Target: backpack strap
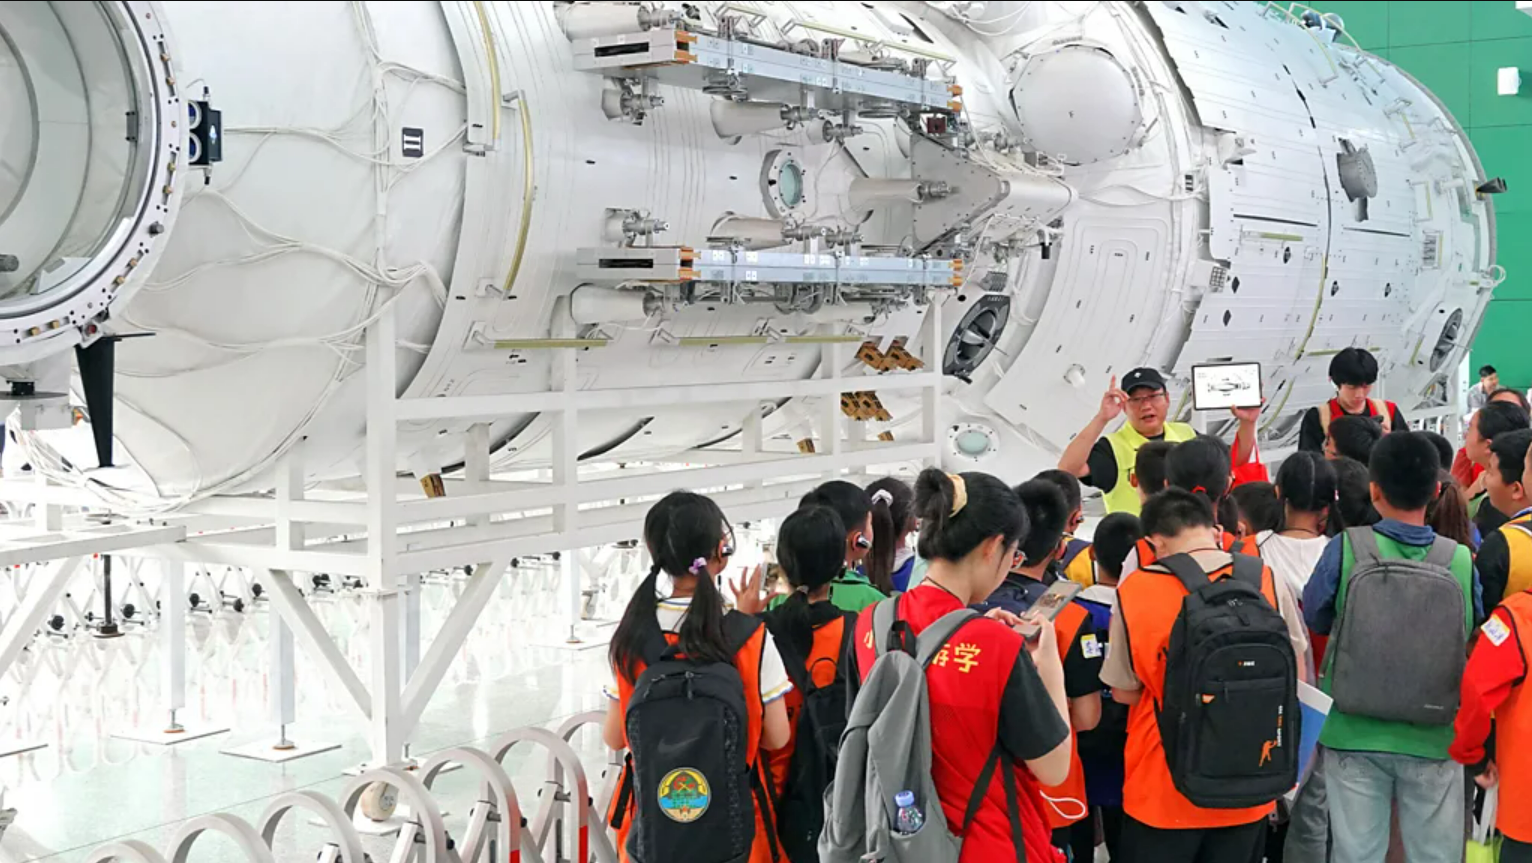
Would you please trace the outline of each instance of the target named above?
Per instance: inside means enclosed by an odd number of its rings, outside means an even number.
[[[1426,564],[1440,567],[1450,570],[1456,554],[1458,543],[1446,537],[1437,535],[1425,560]]]
[[[845,681],[848,664],[846,660],[853,654],[855,647],[856,614],[846,613],[842,615],[842,636],[840,650],[836,658],[836,669],[835,684],[840,685]]]
[[[723,632],[731,654],[736,653],[744,647],[764,624],[762,620],[752,615],[745,614],[736,610],[729,610],[723,620]]]
[[[639,655],[645,666],[651,666],[665,659],[672,651],[672,646],[665,637],[664,630],[660,627],[657,619],[651,618],[642,625],[641,636],[641,645]]]
[[[1391,404],[1382,399],[1368,399],[1375,415],[1380,418],[1380,424],[1384,433],[1387,434],[1392,431],[1392,415]]]
[[[1011,829],[1011,836],[1017,863],[1026,863],[1027,859],[1022,818],[1019,803],[1019,793],[1016,785],[1015,772],[1017,761],[1005,750],[1002,744],[997,743],[976,781],[967,805],[963,821],[955,833],[960,837],[964,837],[967,829],[973,822],[987,796],[989,788],[997,772],[1001,773],[1006,797],[1006,810]]]
[[[1328,435],[1329,428],[1333,419],[1332,406],[1332,400],[1327,400],[1317,408],[1317,414],[1320,421],[1321,429],[1324,434]]]
[[[1345,533],[1351,545],[1357,569],[1366,565],[1381,563],[1382,558],[1381,550],[1377,542],[1375,531],[1369,526],[1365,527],[1348,528]]]
[[[872,618],[871,629],[874,640],[874,652],[875,658],[881,656],[888,651],[890,638],[894,624],[898,621],[898,598],[891,598],[876,603],[871,610]]]
[[[926,667],[957,631],[970,621],[981,616],[970,608],[962,608],[945,614],[920,633],[916,640],[916,659],[922,668]]]
[[[1238,552],[1234,556],[1230,576],[1233,580],[1242,582],[1260,591],[1263,585],[1265,565],[1260,558]]]
[[[1208,575],[1189,553],[1182,553],[1162,558],[1156,561],[1157,565],[1167,570],[1178,579],[1189,593],[1195,592],[1209,583]]]

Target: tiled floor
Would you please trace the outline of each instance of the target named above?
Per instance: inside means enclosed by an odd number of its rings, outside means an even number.
[[[0,709],[0,741],[22,738],[47,740],[45,750],[0,759],[5,805],[18,809],[17,821],[0,840],[0,863],[31,860],[74,863],[102,843],[129,837],[143,840],[163,850],[180,823],[199,814],[227,810],[255,824],[275,794],[309,788],[337,798],[349,780],[342,772],[368,757],[360,717],[323,691],[323,679],[298,649],[298,722],[288,730],[292,740],[341,743],[340,749],[279,765],[222,755],[219,749],[274,733],[266,718],[268,612],[262,604],[244,614],[194,615],[189,622],[189,706],[180,718],[187,725],[212,722],[231,727],[233,732],[166,748],[108,737],[124,724],[159,724],[160,648],[156,632],[137,632],[109,642],[84,637],[39,643],[5,684],[12,702]],[[555,606],[543,583],[509,577],[490,603],[411,737],[411,753],[419,758],[458,744],[485,747],[505,732],[525,725],[555,725],[577,713],[603,709],[604,650],[560,648]],[[316,609],[365,682],[367,639],[363,600],[353,594],[318,600]],[[323,830],[289,816],[275,843],[278,860],[311,861],[323,843]],[[468,770],[442,777],[435,787],[447,810],[449,829],[457,836],[477,788]],[[507,763],[525,808],[534,809],[546,766],[526,753],[513,753]],[[425,584],[422,629],[427,645],[461,587],[449,581]],[[608,757],[594,728],[577,739],[595,793]],[[234,862],[242,859],[231,842],[215,837],[197,843],[193,860]],[[368,847],[374,860],[388,860],[388,842]]]

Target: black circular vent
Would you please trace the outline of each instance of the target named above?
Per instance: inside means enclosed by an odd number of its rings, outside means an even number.
[[[1001,336],[1009,316],[1010,297],[1005,296],[985,295],[969,309],[952,335],[945,349],[943,371],[945,375],[968,377],[988,356]]]

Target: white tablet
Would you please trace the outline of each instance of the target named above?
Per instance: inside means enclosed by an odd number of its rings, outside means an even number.
[[[1262,406],[1260,363],[1231,363],[1212,365],[1196,365],[1192,367],[1193,402],[1196,410],[1213,410]]]

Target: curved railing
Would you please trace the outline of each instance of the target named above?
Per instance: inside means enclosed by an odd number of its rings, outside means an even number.
[[[510,731],[485,750],[464,746],[442,750],[416,769],[388,767],[369,769],[348,783],[338,801],[312,790],[289,791],[275,797],[255,825],[228,813],[204,814],[186,821],[174,834],[163,852],[140,840],[121,840],[98,846],[86,859],[86,863],[184,863],[203,834],[221,834],[233,843],[250,863],[274,863],[272,847],[280,825],[287,816],[308,818],[328,831],[324,844],[315,850],[320,860],[367,861],[357,819],[385,822],[397,830],[393,860],[404,849],[412,846],[421,863],[491,863],[518,856],[527,863],[617,863],[618,856],[605,824],[605,811],[623,759],[611,758],[600,798],[592,797],[583,764],[570,742],[581,729],[601,723],[604,714],[593,712],[572,716],[555,731],[534,727]],[[431,787],[448,770],[461,768],[477,775],[479,790],[460,835],[451,835]],[[513,749],[530,746],[546,752],[546,772],[533,818],[525,818],[512,779],[501,764]]]

